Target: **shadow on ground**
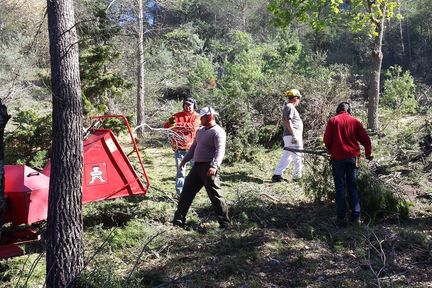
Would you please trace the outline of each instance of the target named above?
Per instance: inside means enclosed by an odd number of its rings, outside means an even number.
[[[350,226],[344,229],[336,227],[333,223],[334,206],[314,203],[300,203],[296,205],[281,203],[265,202],[255,197],[248,202],[234,203],[230,206],[230,212],[234,225],[234,230],[225,232],[212,228],[203,231],[197,228],[190,237],[177,239],[170,251],[171,258],[169,262],[156,267],[152,266],[139,271],[140,276],[147,285],[192,287],[250,287],[254,285],[262,287],[376,287],[378,279],[382,285],[388,279],[394,283],[429,283],[426,265],[419,264],[414,268],[408,263],[400,262],[397,257],[408,257],[411,253],[410,263],[431,263],[432,257],[426,248],[416,254],[405,250],[410,244],[417,245],[431,245],[430,241],[419,239],[414,241],[400,237],[396,239],[389,238],[398,228],[431,230],[432,222],[431,217],[407,220],[400,222],[390,219],[376,223],[376,226]],[[206,221],[215,221],[213,210],[210,206],[194,210],[200,218]],[[393,276],[402,274],[407,276],[401,280],[391,280]],[[383,254],[373,252],[369,252],[377,247],[382,247]],[[388,256],[387,263],[382,262],[382,255]],[[365,258],[368,250],[370,259]],[[376,271],[382,271],[376,278]]]
[[[224,185],[226,185],[226,183],[252,183],[263,184],[265,181],[262,179],[255,177],[250,176],[247,172],[241,171],[237,172],[230,173],[222,172],[221,177],[222,182],[223,180]]]

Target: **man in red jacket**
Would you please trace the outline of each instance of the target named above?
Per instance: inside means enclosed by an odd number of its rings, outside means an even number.
[[[346,227],[346,221],[345,183],[347,185],[349,196],[349,204],[351,212],[350,219],[353,223],[360,224],[360,200],[356,180],[358,169],[358,163],[357,161],[360,156],[360,150],[359,143],[364,147],[365,151],[366,159],[372,160],[372,148],[371,141],[361,122],[351,115],[350,103],[343,102],[338,105],[336,111],[336,115],[329,120],[326,127],[324,135],[324,142],[327,149],[331,156],[333,175],[336,193],[337,219],[337,225],[340,227]]]
[[[195,99],[191,97],[189,97],[183,100],[183,111],[174,114],[163,125],[164,128],[171,128],[174,133],[171,139],[171,143],[174,154],[175,162],[177,171],[176,174],[176,183],[175,187],[177,196],[179,197],[183,188],[185,177],[185,166],[180,167],[180,163],[188,151],[194,140],[196,132],[200,125],[200,118],[198,113],[196,112],[197,106]]]

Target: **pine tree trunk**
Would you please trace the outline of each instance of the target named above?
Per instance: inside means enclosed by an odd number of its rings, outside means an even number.
[[[144,49],[143,44],[144,32],[144,28],[143,9],[142,0],[137,0],[138,8],[137,6],[138,12],[138,49],[137,60],[138,62],[137,73],[137,126],[138,126],[144,123],[144,116],[145,118],[144,109],[144,99],[145,95],[144,84],[145,86],[144,79],[144,72],[145,74],[144,65]],[[138,139],[143,138],[143,128],[137,129],[137,135]]]
[[[368,116],[368,129],[374,131],[378,131],[379,127],[379,121],[378,117],[379,107],[380,81],[382,62],[383,57],[382,48],[382,44],[384,32],[384,22],[386,13],[385,12],[386,7],[383,7],[383,14],[381,19],[376,28],[378,35],[374,40],[373,46],[371,66],[371,75],[369,91]]]
[[[84,265],[84,255],[82,209],[82,163],[83,159],[82,146],[82,102],[80,92],[80,84],[78,54],[78,40],[75,27],[73,0],[48,0],[47,4],[52,86],[53,118],[52,153],[46,242],[46,281],[47,287],[60,287],[73,286],[73,282],[82,270]]]
[[[1,238],[3,222],[3,214],[6,207],[5,194],[5,188],[4,157],[4,132],[6,125],[9,120],[11,116],[7,114],[7,107],[3,104],[2,103],[0,98],[0,240]]]
[[[412,49],[411,45],[410,28],[409,19],[410,18],[406,17],[406,23],[407,39],[408,61],[408,67],[411,69],[413,69],[412,60]]]
[[[405,50],[404,39],[403,30],[402,19],[399,19],[399,31],[401,47],[401,51],[402,56],[401,58],[403,59],[405,54]],[[398,12],[401,16],[401,10],[400,6],[398,8]],[[398,4],[400,5],[400,1],[398,1]]]

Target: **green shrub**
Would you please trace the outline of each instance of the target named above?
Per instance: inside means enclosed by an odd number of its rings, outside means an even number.
[[[392,216],[390,215],[397,215],[402,218],[407,218],[409,213],[409,209],[412,204],[401,196],[397,194],[386,186],[370,172],[362,171],[358,178],[358,187],[361,201],[362,213],[369,216],[373,222],[378,217]]]
[[[369,172],[361,171],[358,177],[358,190],[359,190],[362,213],[369,216],[373,222],[377,217],[384,217],[393,215],[397,215],[402,218],[408,217],[410,207],[411,203],[404,199],[402,196],[398,195],[387,187],[378,179]],[[312,196],[315,201],[325,201],[334,200],[335,196],[331,165],[328,164],[328,160],[325,158],[314,156],[308,159],[306,173],[304,177],[304,185],[306,195]]]
[[[251,161],[255,159],[256,152],[257,146],[252,143],[256,143],[255,140],[247,141],[250,139],[255,138],[253,134],[248,137],[228,137],[227,141],[226,158],[225,163],[232,163],[242,161]]]
[[[118,268],[114,260],[108,257],[97,261],[97,263],[92,263],[92,266],[87,268],[80,276],[74,286],[78,288],[82,287],[88,288],[105,287],[116,288],[125,287],[122,285],[124,281],[122,277],[118,274]]]
[[[335,198],[334,186],[332,174],[332,169],[328,159],[318,156],[313,156],[306,158],[307,168],[304,177],[304,186],[306,195],[312,196],[315,201],[319,202],[323,201],[332,200]]]
[[[260,128],[258,132],[258,142],[268,148],[272,148],[281,145],[282,141],[282,139],[283,129],[281,125],[275,126],[277,125],[265,125],[261,127]]]
[[[29,109],[29,110],[18,111],[18,114],[12,118],[13,123],[17,126],[13,131],[5,133],[5,162],[9,164],[15,164],[17,163],[30,165],[37,168],[42,168],[46,162],[51,147],[52,119],[50,114],[44,115],[39,115],[34,111]]]
[[[396,65],[396,66],[390,68],[385,74],[387,78],[384,82],[384,92],[381,98],[381,105],[385,107],[393,110],[397,110],[401,113],[414,113],[417,107],[417,103],[415,95],[415,86],[414,79],[411,75],[409,71],[402,72],[402,68]]]
[[[119,118],[105,118],[107,119],[103,119],[103,128],[112,130],[115,135],[117,135],[121,133],[128,133],[127,128],[127,127],[124,122],[123,119]],[[131,126],[132,124],[133,126],[133,121],[132,116],[126,116],[126,118]],[[133,127],[130,128],[133,129]]]

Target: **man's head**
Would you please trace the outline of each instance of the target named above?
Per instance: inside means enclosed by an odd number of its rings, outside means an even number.
[[[201,109],[199,114],[200,116],[201,124],[205,127],[213,126],[215,123],[215,118],[218,113],[212,108],[208,106]]]
[[[183,108],[185,112],[192,113],[192,112],[197,110],[197,104],[195,99],[191,97],[188,97],[184,99],[183,104]]]
[[[302,96],[299,90],[295,89],[291,89],[285,92],[285,96],[287,96],[288,97],[289,103],[293,103],[295,106],[299,104],[302,97]]]
[[[338,114],[342,112],[349,112],[347,113],[351,114],[351,108],[349,103],[347,102],[342,102],[339,104],[338,105],[336,109],[336,114]]]

